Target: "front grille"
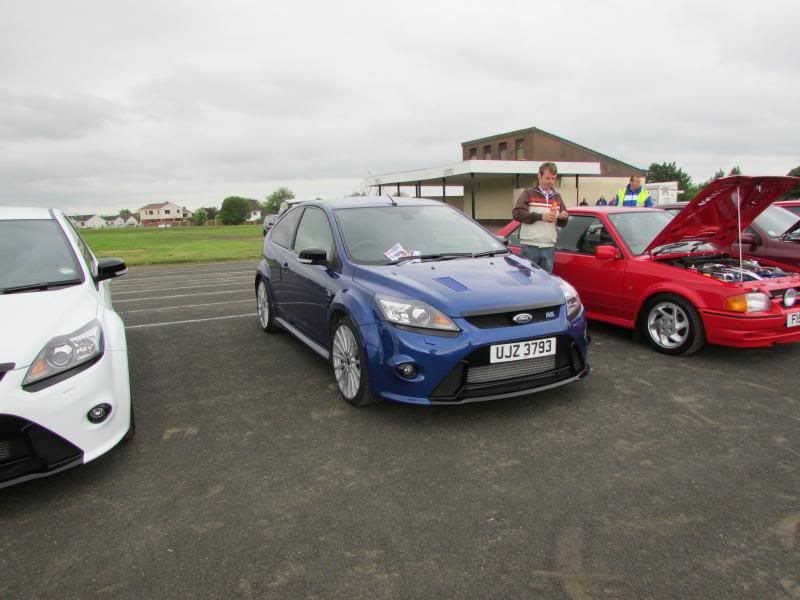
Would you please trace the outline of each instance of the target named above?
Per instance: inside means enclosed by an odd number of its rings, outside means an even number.
[[[501,363],[490,364],[490,345],[484,346],[474,351],[457,365],[453,369],[439,384],[431,395],[430,400],[437,403],[455,403],[470,400],[476,400],[530,391],[562,381],[583,373],[587,367],[571,336],[564,334],[556,336],[557,351],[554,356]]]
[[[59,436],[36,424],[16,416],[0,415],[0,488],[19,479],[40,475],[80,461],[82,454],[81,450]]]
[[[555,319],[560,315],[561,305],[552,306],[527,309],[523,308],[495,313],[485,314],[478,314],[462,313],[462,315],[469,323],[478,328],[485,329],[515,326],[521,325],[513,321],[513,317],[521,313],[526,313],[530,314],[532,318],[527,324],[540,322]]]
[[[517,361],[470,367],[467,373],[467,384],[477,384],[518,378],[538,374],[555,369],[556,356],[548,356]]]

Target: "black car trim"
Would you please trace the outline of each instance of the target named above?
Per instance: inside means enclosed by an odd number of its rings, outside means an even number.
[[[282,318],[275,316],[274,321],[298,338],[298,339],[325,359],[328,360],[330,355],[328,350],[301,332],[295,327]]]
[[[510,312],[523,312],[527,310],[534,310],[544,308],[548,308],[556,306],[564,306],[564,301],[554,305],[552,300],[539,301],[541,302],[518,305],[494,307],[493,308],[470,311],[465,311],[461,312],[461,316],[465,317],[480,316]]]

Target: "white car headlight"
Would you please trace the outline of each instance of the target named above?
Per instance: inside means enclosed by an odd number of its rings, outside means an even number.
[[[29,368],[22,384],[26,386],[49,378],[76,368],[103,354],[104,348],[104,339],[100,321],[94,320],[70,335],[55,337],[46,344]]]
[[[564,294],[568,318],[571,319],[578,315],[582,307],[582,304],[577,290],[570,284],[561,278],[557,278]]]
[[[384,318],[391,323],[419,328],[452,331],[460,331],[459,327],[445,314],[429,305],[419,301],[399,299],[378,294],[375,298]]]
[[[740,294],[726,298],[726,309],[731,311],[745,313],[769,311],[771,307],[771,302],[770,298],[767,294],[760,292],[751,292],[753,293]]]

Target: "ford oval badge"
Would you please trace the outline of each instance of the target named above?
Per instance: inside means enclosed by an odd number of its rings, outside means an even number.
[[[533,318],[531,314],[527,313],[520,313],[513,316],[513,321],[518,324],[522,324],[529,323]]]

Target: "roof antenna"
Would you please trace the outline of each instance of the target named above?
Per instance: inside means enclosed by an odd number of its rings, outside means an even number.
[[[741,226],[741,210],[740,187],[737,182],[737,228],[738,232],[739,262],[739,270],[740,284],[743,280],[743,260],[742,253],[743,255],[741,233],[742,235]]]
[[[389,193],[387,190],[386,194],[389,199],[392,206],[399,206]],[[370,172],[372,171],[367,170],[368,173],[376,182],[377,178]]]

